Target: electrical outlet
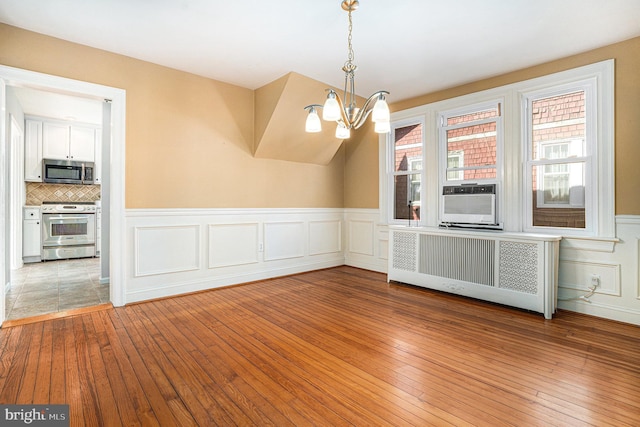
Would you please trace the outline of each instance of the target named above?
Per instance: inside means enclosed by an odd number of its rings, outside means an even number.
[[[600,276],[596,274],[592,274],[591,277],[591,287],[595,288],[599,286],[600,284]]]

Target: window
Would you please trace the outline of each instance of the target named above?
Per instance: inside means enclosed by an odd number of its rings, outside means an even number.
[[[460,169],[464,167],[464,150],[454,150],[447,153],[447,181],[459,181],[464,179],[464,170]]]
[[[575,207],[584,208],[584,169],[580,164],[552,163],[542,166],[542,172],[537,178],[533,190],[536,195],[536,208],[570,208]],[[565,159],[571,157],[582,157],[583,149],[583,140],[559,142],[540,142],[540,158],[552,162],[558,159]]]
[[[560,89],[554,88],[525,96],[525,106],[527,129],[525,142],[528,155],[527,164],[527,174],[530,178],[527,184],[527,192],[531,204],[527,209],[528,227],[548,227],[584,230],[592,219],[592,202],[585,204],[585,195],[591,192],[592,157],[589,153],[593,153],[592,124],[586,119],[594,113],[588,110],[595,106],[587,101],[594,92],[590,83],[583,83]]]
[[[421,179],[421,175],[418,171],[422,170],[422,158],[413,158],[409,160],[409,170],[418,172],[410,175],[411,179],[410,181],[409,194],[409,199],[408,203],[411,203],[413,207],[420,207],[420,195]]]
[[[392,127],[393,146],[392,144],[393,158],[392,186],[393,190],[393,220],[420,220],[421,214],[421,195],[423,176],[423,126],[421,122],[407,124],[402,124]]]
[[[392,134],[380,138],[386,151],[381,152],[381,207],[386,206],[382,214],[384,221],[397,222],[402,219],[420,219],[420,225],[438,227],[442,186],[472,183],[496,183],[498,220],[505,231],[547,233],[569,237],[574,236],[606,238],[615,237],[614,174],[614,60],[608,60],[597,63],[537,78],[412,108],[392,113]]]
[[[501,138],[502,129],[501,112],[501,105],[498,101],[493,103],[467,107],[461,110],[450,111],[442,113],[440,119],[440,145],[446,156],[440,168],[445,171],[444,180],[444,185],[457,183],[454,181],[470,181],[495,180],[497,176],[498,142]]]

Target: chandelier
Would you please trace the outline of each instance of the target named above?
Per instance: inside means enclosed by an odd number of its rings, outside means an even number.
[[[312,104],[305,107],[308,112],[305,128],[306,132],[321,132],[321,122],[316,109],[323,108],[322,119],[326,121],[335,121],[337,124],[335,136],[341,139],[346,139],[350,137],[350,130],[360,128],[371,113],[376,133],[388,133],[390,129],[390,113],[385,97],[390,92],[386,91],[378,91],[372,94],[365,102],[362,108],[358,108],[356,104],[355,83],[355,71],[358,67],[353,63],[354,53],[352,45],[352,12],[358,8],[359,0],[343,0],[341,4],[342,9],[348,12],[348,58],[341,70],[345,72],[344,101],[334,89],[327,89],[328,93],[327,98],[323,106],[319,104]]]

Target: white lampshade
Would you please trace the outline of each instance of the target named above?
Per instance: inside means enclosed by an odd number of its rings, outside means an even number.
[[[321,131],[321,122],[319,117],[315,108],[311,107],[309,111],[306,121],[305,127],[305,131],[309,133],[316,133]]]
[[[372,121],[377,123],[378,122],[390,122],[390,113],[388,105],[383,95],[380,95],[373,108],[372,113]]]
[[[330,92],[327,98],[323,107],[323,120],[328,121],[338,121],[341,117],[340,110],[341,108],[337,100],[334,92]]]
[[[375,124],[374,129],[376,133],[389,133],[390,131],[390,122],[388,121],[377,121],[379,122],[375,122]]]
[[[350,136],[350,129],[345,126],[343,122],[339,122],[336,128],[335,136],[339,139],[348,139]]]

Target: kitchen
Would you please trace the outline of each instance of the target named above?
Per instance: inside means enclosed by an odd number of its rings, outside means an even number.
[[[102,207],[103,189],[102,180],[102,146],[105,103],[100,100],[84,98],[22,87],[8,87],[23,114],[23,128],[13,115],[10,133],[23,135],[12,139],[10,178],[10,210],[11,234],[10,255],[11,277],[9,289],[5,289],[6,319],[12,320],[109,303],[109,279],[101,265],[101,250],[103,246]],[[21,138],[23,145],[18,147]]]

